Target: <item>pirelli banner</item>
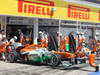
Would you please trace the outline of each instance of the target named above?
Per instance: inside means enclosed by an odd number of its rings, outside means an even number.
[[[0,15],[4,15],[19,16],[31,17],[42,18],[57,19],[67,20],[84,21],[91,22],[95,22],[99,23],[100,21],[100,8],[97,8],[83,5],[72,3],[66,2],[62,0],[1,0],[0,3]]]

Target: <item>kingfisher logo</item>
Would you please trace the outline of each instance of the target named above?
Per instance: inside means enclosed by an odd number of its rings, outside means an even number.
[[[69,18],[80,19],[89,20],[90,18],[90,9],[88,8],[81,7],[69,5],[68,8],[68,16]]]
[[[18,12],[21,13],[35,14],[38,15],[50,15],[48,16],[52,15],[53,17],[54,11],[51,9],[53,9],[54,3],[54,2],[46,0],[18,0]],[[45,7],[48,6],[52,6],[52,8],[49,7]],[[39,6],[41,5],[46,5],[44,6]],[[38,4],[39,5],[34,5],[34,4]]]

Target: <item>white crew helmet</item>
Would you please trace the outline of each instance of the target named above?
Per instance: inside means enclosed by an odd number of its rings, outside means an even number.
[[[42,34],[44,32],[40,31],[39,30],[39,34]]]
[[[14,36],[14,39],[17,40],[17,36]]]
[[[3,38],[6,38],[6,35],[2,35]]]

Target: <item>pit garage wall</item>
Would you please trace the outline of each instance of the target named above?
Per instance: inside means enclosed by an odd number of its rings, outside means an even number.
[[[68,35],[70,32],[75,32],[76,34],[76,27],[74,26],[75,27],[69,26],[61,26],[60,30],[61,28],[61,34],[64,36]]]
[[[28,18],[31,19],[33,19],[34,22],[32,23],[33,27],[33,31],[34,35],[33,33],[33,39],[36,39],[32,42],[37,43],[36,41],[38,40],[35,38],[38,38],[38,30],[41,31],[55,32],[53,33],[59,32],[59,24],[59,20],[51,19],[42,19],[34,18],[36,19],[32,18]],[[60,27],[61,31],[60,32],[61,32],[63,36],[65,36],[69,34],[69,32],[75,31],[76,33],[77,29],[77,23],[69,22],[70,21],[65,22],[61,21],[60,25],[61,23]],[[88,26],[87,31],[85,33],[87,34],[84,34],[88,37],[93,36],[93,27]],[[8,16],[2,16],[3,18],[1,20],[2,23],[0,24],[2,24],[1,29],[5,29],[6,31],[6,23],[7,25],[6,18]],[[30,26],[30,22],[28,23],[24,23],[28,25],[29,24]],[[29,20],[24,21],[26,22]],[[88,25],[84,24],[85,25],[87,26]],[[84,31],[84,30],[85,29],[81,30]],[[24,18],[26,18],[25,16]],[[16,24],[18,24],[17,22]]]
[[[0,30],[4,29],[4,34],[6,34],[6,29],[7,21],[6,16],[0,16]]]
[[[63,22],[65,21],[61,21],[60,25],[60,29],[59,27],[59,20],[55,20],[45,19],[39,19],[39,31],[46,31],[50,33],[51,32],[55,32],[53,33],[59,32],[59,28],[60,30],[60,33],[64,36],[65,36],[69,34],[69,33],[73,31],[73,33],[74,31],[76,35],[77,33],[77,22],[69,21]],[[86,25],[85,27],[81,29],[79,28],[78,27],[78,31],[83,32],[85,32],[85,36],[88,37],[94,36],[93,35],[92,31],[93,32],[92,30],[94,29],[91,27],[87,27],[86,29]]]
[[[46,19],[39,19],[39,31],[45,31],[49,33],[52,32],[58,32],[59,30],[58,25],[59,27],[59,20]]]

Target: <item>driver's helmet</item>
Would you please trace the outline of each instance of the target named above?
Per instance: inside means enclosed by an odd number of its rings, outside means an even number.
[[[83,48],[84,47],[86,47],[86,42],[84,40],[82,43]]]

